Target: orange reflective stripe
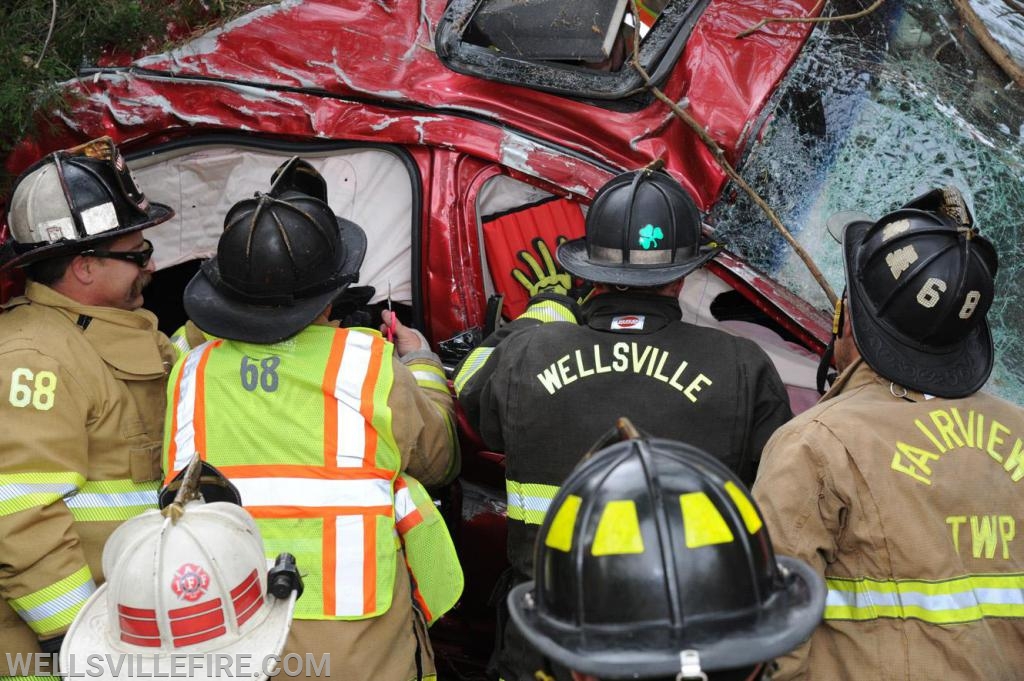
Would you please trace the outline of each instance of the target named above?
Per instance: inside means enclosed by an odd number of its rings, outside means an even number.
[[[408,514],[396,522],[396,528],[400,534],[405,534],[424,520],[419,510],[416,510]]]
[[[172,422],[172,430],[169,435],[167,483],[198,452],[201,459],[206,459],[205,406],[205,382],[203,374],[211,351],[223,343],[220,339],[203,345],[187,355],[181,367],[175,384]],[[179,452],[184,457],[179,465],[178,458]]]
[[[256,518],[271,519],[314,518],[332,518],[338,515],[375,517],[380,515],[389,516],[392,511],[391,507],[379,506],[340,506],[307,508],[309,507],[275,506],[252,506],[245,504],[245,509]]]
[[[168,470],[165,472],[164,485],[168,484],[176,474],[175,470],[175,466],[177,451],[177,443],[175,435],[178,431],[178,406],[180,402],[180,396],[182,379],[185,371],[183,366],[177,376],[175,381],[173,393],[173,400],[170,405],[171,417],[170,430],[167,437],[168,441],[168,451],[167,466]]]
[[[363,515],[363,551],[364,559],[363,580],[364,612],[373,612],[376,608],[376,592],[377,566],[376,555],[377,525],[375,516]]]
[[[195,415],[194,420],[196,450],[202,460],[206,460],[206,425],[205,402],[205,372],[211,351],[222,344],[222,340],[218,339],[210,343],[204,350],[196,371]]]
[[[217,466],[219,470],[229,479],[240,478],[299,478],[341,480],[390,480],[395,473],[385,469],[364,469],[360,468],[350,469],[336,467],[308,466],[285,464],[264,465]]]
[[[337,612],[336,603],[336,583],[335,576],[336,572],[337,536],[335,520],[333,517],[324,517],[322,525],[322,571],[323,609],[324,613],[329,616],[335,616]]]
[[[322,383],[322,389],[324,396],[324,466],[328,468],[337,468],[338,434],[338,401],[335,395],[337,375],[340,368],[342,356],[344,352],[346,335],[338,332],[333,338]]]
[[[378,434],[373,422],[374,410],[374,392],[380,371],[384,346],[383,342],[373,342],[370,349],[370,358],[365,380],[362,389],[361,396],[360,411],[364,419],[365,444],[364,465],[373,468],[376,464],[376,455]]]
[[[403,535],[420,523],[423,519],[422,515],[416,506],[408,489],[408,485],[402,476],[396,478],[394,486],[395,492],[394,502],[396,527],[399,533]]]

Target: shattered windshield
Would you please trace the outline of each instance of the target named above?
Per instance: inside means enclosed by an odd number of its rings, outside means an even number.
[[[986,390],[1024,404],[1024,301],[1016,280],[1024,263],[1021,242],[1024,231],[1024,92],[989,57],[965,27],[963,18],[949,1],[934,2],[889,2],[863,19],[819,25],[780,89],[767,124],[742,161],[740,172],[773,207],[823,271],[836,293],[844,288],[840,247],[826,232],[827,217],[841,211],[859,210],[877,217],[933,187],[952,184],[964,191],[980,231],[994,243],[1000,256],[996,299],[989,314],[996,348],[996,365]],[[830,307],[819,286],[751,200],[731,187],[711,215],[719,239],[823,310]],[[858,11],[869,3],[829,2],[825,14],[838,15]],[[979,16],[996,1],[977,2]]]

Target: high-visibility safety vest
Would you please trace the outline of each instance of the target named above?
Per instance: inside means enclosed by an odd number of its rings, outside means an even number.
[[[405,559],[413,580],[412,589],[413,597],[429,626],[455,605],[463,590],[463,576],[455,548],[442,516],[426,489],[413,477],[403,473],[395,481],[395,513],[396,527],[405,550]]]
[[[165,444],[165,468],[169,479],[188,464],[194,452],[217,467],[238,487],[245,507],[257,519],[269,558],[286,551],[294,555],[304,575],[305,593],[295,606],[298,619],[364,619],[380,615],[390,608],[396,569],[397,547],[403,542],[417,588],[414,596],[430,622],[451,607],[462,590],[462,571],[440,571],[430,566],[449,565],[458,558],[444,522],[424,488],[412,477],[400,474],[401,458],[394,440],[388,398],[393,382],[392,358],[394,346],[372,332],[313,325],[281,343],[262,345],[215,339],[193,349],[172,370]]]

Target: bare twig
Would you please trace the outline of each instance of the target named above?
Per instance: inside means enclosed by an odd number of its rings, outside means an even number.
[[[861,18],[875,11],[883,4],[885,0],[876,0],[872,5],[858,12],[840,16],[826,17],[817,16],[809,17],[796,17],[766,18],[734,36],[738,39],[746,37],[758,31],[766,25],[774,23],[824,23],[853,20]],[[816,13],[824,5],[824,0],[820,0],[811,13]]]
[[[634,49],[630,61],[654,96],[670,107],[673,113],[697,134],[702,143],[712,154],[716,162],[725,172],[765,213],[774,227],[785,239],[803,262],[824,292],[833,307],[838,298],[811,256],[795,239],[772,208],[744,179],[728,161],[722,148],[699,123],[678,104],[665,95],[663,91],[652,83],[650,76],[638,61],[639,38],[637,30],[634,34]],[[638,12],[635,0],[630,0],[634,19],[638,20]]]
[[[57,0],[51,0],[51,18],[46,38],[37,60],[34,66],[35,69],[39,69],[54,32],[57,15]]]
[[[954,4],[961,18],[986,52],[996,63],[1020,88],[1024,89],[1024,66],[1016,62],[1011,54],[994,38],[966,0],[954,0]]]

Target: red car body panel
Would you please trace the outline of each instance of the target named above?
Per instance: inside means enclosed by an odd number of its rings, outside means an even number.
[[[9,170],[17,172],[50,150],[107,134],[127,148],[207,129],[247,130],[260,135],[377,141],[435,146],[502,161],[532,174],[549,173],[558,180],[560,159],[508,138],[502,130],[514,130],[555,142],[605,166],[630,169],[660,157],[696,195],[704,209],[716,200],[726,177],[696,137],[657,102],[637,112],[617,112],[564,97],[459,74],[447,69],[434,54],[432,32],[445,6],[441,0],[415,2],[306,1],[265,8],[191,43],[190,49],[136,60],[134,69],[104,74],[69,84],[69,90],[83,98],[46,137],[22,143],[8,161]],[[817,3],[813,0],[760,3],[720,0],[711,2],[695,26],[684,53],[662,89],[676,101],[687,100],[690,111],[734,161],[762,107],[806,40],[811,24],[773,24],[741,40],[734,35],[763,18],[808,16]],[[578,178],[563,185],[566,190],[587,197],[605,178],[567,161],[564,169]],[[469,117],[496,122],[500,127],[470,121]],[[413,107],[414,111],[395,111],[390,105]],[[437,113],[424,117],[417,109],[431,109]]]
[[[69,113],[53,116],[54,126],[44,135],[18,145],[6,165],[15,174],[48,152],[108,134],[129,154],[163,142],[215,131],[248,132],[255,136],[294,140],[343,140],[393,143],[413,150],[424,184],[424,316],[435,339],[481,323],[485,302],[480,284],[475,230],[462,230],[472,208],[460,201],[489,160],[558,194],[587,200],[616,170],[639,167],[659,158],[707,210],[719,197],[727,177],[696,135],[657,100],[638,111],[620,112],[570,98],[455,73],[442,64],[433,50],[433,31],[444,9],[444,0],[363,2],[359,0],[307,0],[263,8],[193,41],[184,49],[139,59],[130,68],[106,70],[68,84],[69,95],[78,98]],[[764,18],[809,17],[817,4],[815,0],[754,3],[737,0],[713,0],[697,21],[682,56],[662,87],[668,96],[686,106],[735,163],[749,137],[758,129],[759,114],[811,31],[810,23],[775,23],[741,40],[734,36]],[[786,311],[793,331],[821,339],[825,332],[812,311]]]

